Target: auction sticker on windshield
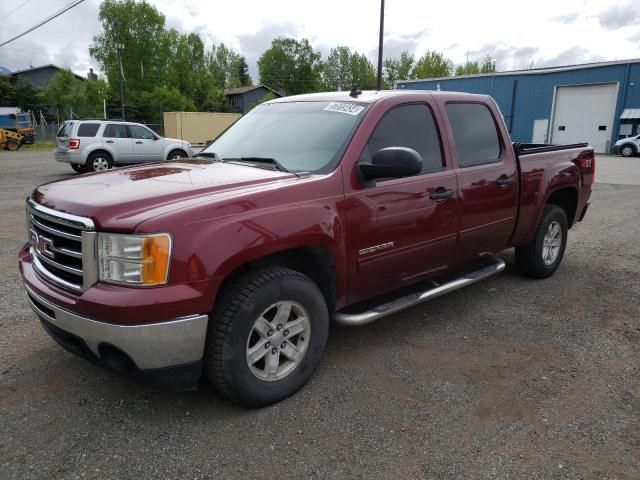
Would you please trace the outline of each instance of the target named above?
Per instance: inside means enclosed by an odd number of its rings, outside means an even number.
[[[351,103],[335,102],[331,102],[323,109],[326,111],[330,111],[352,115],[356,116],[363,111],[365,107],[363,106]]]

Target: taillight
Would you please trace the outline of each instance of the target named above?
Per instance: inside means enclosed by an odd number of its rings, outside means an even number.
[[[80,140],[75,138],[71,138],[73,139],[69,139],[68,144],[68,148],[71,149],[78,149],[80,145]]]
[[[581,171],[583,175],[591,175],[591,184],[595,183],[595,155],[593,151],[588,151],[580,154],[576,162]]]

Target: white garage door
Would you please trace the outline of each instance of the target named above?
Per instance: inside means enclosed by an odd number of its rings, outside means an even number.
[[[593,146],[596,152],[604,154],[611,139],[614,117],[617,100],[617,83],[557,87],[553,122],[551,132],[551,143],[564,144],[587,142]]]

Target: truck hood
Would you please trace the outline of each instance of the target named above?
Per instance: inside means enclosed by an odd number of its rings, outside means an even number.
[[[42,185],[34,190],[32,197],[39,204],[66,213],[91,218],[99,229],[130,231],[141,222],[155,216],[207,200],[228,198],[268,189],[299,180],[294,174],[248,166],[191,159],[181,161],[165,162],[135,167],[116,169],[107,172],[83,175]]]

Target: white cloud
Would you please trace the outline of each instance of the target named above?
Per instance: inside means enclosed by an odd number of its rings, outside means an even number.
[[[426,2],[422,0],[388,0],[385,21],[387,53],[396,55],[406,47],[418,56],[429,48],[441,51],[457,64],[464,62],[468,53],[471,60],[481,60],[486,53],[495,56],[499,70],[522,68],[530,64],[543,65],[640,57],[640,42],[634,41],[635,26],[624,20],[624,11],[640,11],[640,0],[635,0],[621,4],[619,0],[586,0],[490,1],[462,0],[455,2]],[[213,42],[223,42],[246,55],[252,75],[256,73],[256,60],[276,35],[305,37],[326,55],[332,46],[345,45],[368,55],[375,64],[377,54],[379,2],[375,0],[325,0],[311,4],[297,0],[214,2],[207,0],[150,0],[167,17],[167,25],[183,32],[199,32],[208,47]],[[99,0],[86,1],[43,27],[0,49],[0,64],[15,70],[45,63],[67,65],[81,75],[91,66],[98,67],[89,56],[87,47],[100,28],[98,17]],[[0,41],[19,33],[68,3],[68,0],[31,1],[4,19]],[[15,7],[15,3],[1,2],[0,19]]]

